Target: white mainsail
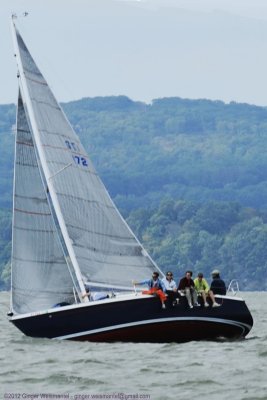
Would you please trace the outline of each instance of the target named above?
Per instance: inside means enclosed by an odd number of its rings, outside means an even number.
[[[19,93],[17,115],[17,125],[15,155],[15,171],[13,213],[12,269],[12,309],[18,313],[24,313],[36,311],[50,307],[54,304],[61,302],[73,302],[73,282],[66,262],[47,199],[37,161],[33,139],[28,125],[25,110]]]
[[[50,211],[56,219],[62,234],[62,238],[76,275],[80,290],[84,291],[84,282],[87,281],[92,286],[131,289],[131,279],[141,280],[150,276],[152,271],[158,268],[139,242],[119,213],[103,185],[78,137],[73,130],[45,80],[35,63],[14,24],[16,54],[19,71],[19,83],[23,101],[27,106],[27,113],[29,128],[34,139],[34,143],[47,191],[54,209]],[[14,261],[12,267],[14,269]]]

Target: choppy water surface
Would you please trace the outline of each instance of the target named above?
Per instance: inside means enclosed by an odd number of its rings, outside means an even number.
[[[84,342],[58,341],[43,339],[34,339],[26,337],[8,322],[6,317],[9,301],[9,293],[0,293],[1,330],[0,353],[0,398],[15,399],[66,398],[78,400],[97,398],[108,399],[180,399],[203,398],[211,400],[232,399],[236,400],[247,399],[267,399],[267,292],[242,293],[254,317],[254,327],[246,340],[235,342],[191,342],[183,344],[105,344]]]

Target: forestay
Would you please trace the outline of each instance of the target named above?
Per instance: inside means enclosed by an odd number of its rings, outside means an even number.
[[[35,119],[45,161],[49,176],[56,194],[58,203],[66,226],[71,245],[84,280],[91,282],[91,286],[104,286],[116,288],[131,288],[131,279],[139,280],[149,277],[156,266],[134,235],[115,207],[79,139],[73,130],[25,45],[17,30],[17,39],[21,62],[23,70],[18,72],[24,75],[24,81],[26,85]]]

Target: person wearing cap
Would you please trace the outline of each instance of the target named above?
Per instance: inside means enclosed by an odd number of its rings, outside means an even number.
[[[226,287],[225,283],[220,277],[220,272],[218,269],[214,269],[211,274],[212,276],[212,280],[210,288],[214,294],[225,295],[226,295]]]
[[[204,303],[204,307],[209,307],[209,303],[207,301],[207,297],[209,297],[212,301],[212,307],[218,307],[221,305],[216,302],[213,292],[210,290],[209,286],[206,280],[204,279],[203,274],[204,273],[199,272],[198,275],[198,277],[194,280],[195,288],[198,294],[198,295],[202,296]]]

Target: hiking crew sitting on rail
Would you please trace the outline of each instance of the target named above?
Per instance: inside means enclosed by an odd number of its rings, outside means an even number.
[[[195,288],[197,292],[198,295],[202,296],[204,302],[204,306],[207,307],[209,307],[209,303],[207,301],[207,297],[209,297],[212,301],[212,307],[218,307],[220,306],[216,301],[213,293],[212,290],[211,291],[207,282],[203,277],[203,273],[199,272],[198,275],[198,277],[194,279]]]
[[[179,294],[178,292],[176,283],[173,278],[173,273],[170,271],[169,270],[166,274],[165,278],[162,279],[162,281],[164,285],[166,290],[166,294],[168,295],[168,303],[172,306],[174,306],[178,304],[179,302]]]
[[[85,285],[85,289],[86,291],[82,296],[82,298],[88,297],[89,301],[94,301],[101,300],[112,297],[114,296],[105,292],[91,292],[89,287],[86,283]]]
[[[220,272],[218,269],[214,269],[211,274],[213,280],[212,280],[210,289],[212,290],[214,294],[226,295],[226,287],[225,283],[220,277]]]
[[[156,270],[152,275],[152,279],[149,279],[138,282],[134,280],[132,281],[133,285],[143,285],[147,284],[149,289],[150,290],[146,290],[142,291],[142,294],[156,294],[160,299],[162,304],[162,308],[165,309],[166,307],[164,302],[165,302],[167,298],[165,294],[166,290],[166,289],[162,281],[159,277],[159,274]]]
[[[178,290],[185,294],[186,297],[190,308],[193,308],[193,303],[194,305],[195,306],[199,306],[198,302],[197,301],[197,293],[195,289],[195,285],[193,280],[192,279],[192,271],[187,270],[185,274],[185,277],[181,279],[178,286]]]

